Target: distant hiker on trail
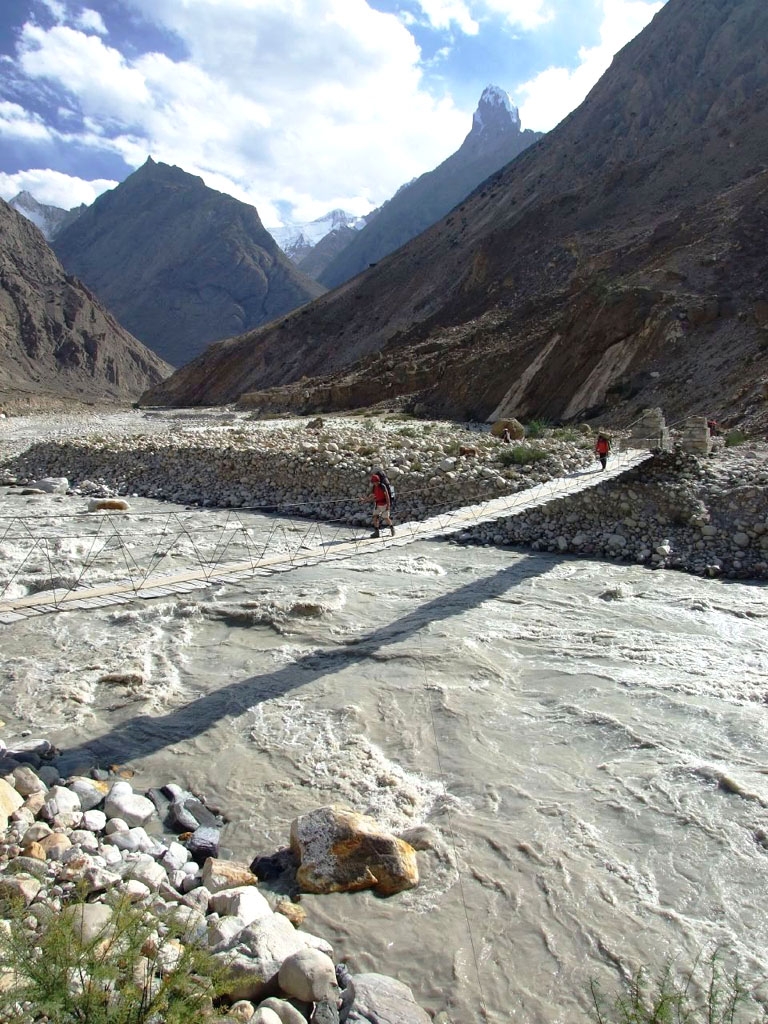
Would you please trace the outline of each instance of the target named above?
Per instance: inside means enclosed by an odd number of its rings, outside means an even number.
[[[360,502],[374,502],[373,523],[373,529],[372,538],[380,538],[380,523],[383,519],[385,525],[389,526],[391,536],[394,536],[395,529],[391,519],[391,513],[392,501],[389,487],[385,486],[382,478],[384,474],[374,473],[370,475],[371,491],[359,499]]]
[[[707,419],[707,425],[710,436],[718,436],[720,432],[718,423],[713,419]]]
[[[502,433],[501,438],[504,443],[511,443],[511,435],[509,430],[506,426]]]
[[[607,460],[611,445],[608,436],[602,433],[598,433],[595,449],[599,462],[600,461],[602,470],[606,469]]]

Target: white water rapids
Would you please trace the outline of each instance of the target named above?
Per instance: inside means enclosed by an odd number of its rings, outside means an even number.
[[[348,560],[173,597],[36,616],[0,628],[0,733],[7,741],[25,730],[52,739],[72,764],[123,762],[137,769],[136,788],[176,781],[197,791],[228,816],[223,845],[245,861],[285,846],[293,816],[329,802],[345,803],[396,830],[424,824],[433,830],[435,849],[419,853],[421,885],[386,901],[367,893],[303,897],[307,929],[328,938],[353,971],[378,970],[406,981],[420,1003],[445,1022],[516,1021],[532,1024],[584,1024],[591,1019],[590,979],[610,991],[642,963],[657,971],[668,959],[683,968],[716,947],[752,988],[768,977],[768,925],[763,907],[768,848],[768,596],[763,586],[721,582],[592,561],[424,542],[396,550],[372,541],[370,551]],[[65,517],[85,504],[80,498],[24,497],[0,493],[0,513],[39,516],[30,534],[49,528],[59,536],[57,553],[75,577],[93,552],[81,518]],[[46,574],[43,555],[7,537],[0,544],[0,584],[20,593]],[[121,521],[136,551],[166,505],[131,499],[133,511]],[[267,539],[275,520],[253,517],[248,523],[254,543]],[[100,564],[91,582],[118,572],[121,553]]]

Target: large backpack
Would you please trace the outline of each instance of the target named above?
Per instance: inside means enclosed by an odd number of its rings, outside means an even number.
[[[395,488],[392,484],[387,475],[382,469],[376,469],[372,472],[378,474],[380,482],[387,492],[390,500],[390,506],[393,508],[396,494]]]

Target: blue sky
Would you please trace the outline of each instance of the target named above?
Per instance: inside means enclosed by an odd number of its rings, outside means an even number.
[[[150,156],[202,176],[206,184],[255,205],[267,226],[319,217],[336,206],[360,215],[390,197],[402,183],[436,166],[461,144],[484,86],[501,86],[520,110],[523,128],[547,131],[579,104],[619,49],[648,23],[666,0],[91,0],[3,0],[0,12],[0,196],[7,199],[26,188],[42,201],[67,208],[93,199],[135,170]]]

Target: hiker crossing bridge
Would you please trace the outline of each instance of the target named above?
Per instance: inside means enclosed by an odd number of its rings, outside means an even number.
[[[319,563],[343,559],[459,533],[486,522],[513,516],[621,476],[653,456],[647,449],[627,449],[612,456],[605,470],[592,467],[481,503],[443,511],[422,520],[397,524],[395,537],[389,537],[386,528],[378,541],[345,523],[327,523],[274,516],[270,519],[266,540],[253,541],[245,516],[260,509],[219,510],[219,523],[201,522],[211,510],[117,516],[113,513],[88,517],[89,534],[63,537],[63,518],[85,520],[83,515],[64,517],[0,517],[0,546],[16,554],[17,561],[0,586],[0,624],[9,624],[29,616],[68,610],[85,609],[186,593],[210,586],[238,582],[247,577],[268,576]],[[183,569],[171,568],[174,557],[190,563]],[[132,534],[123,526],[128,519],[136,519]],[[34,571],[34,588],[25,585]],[[73,564],[73,551],[79,560]]]

